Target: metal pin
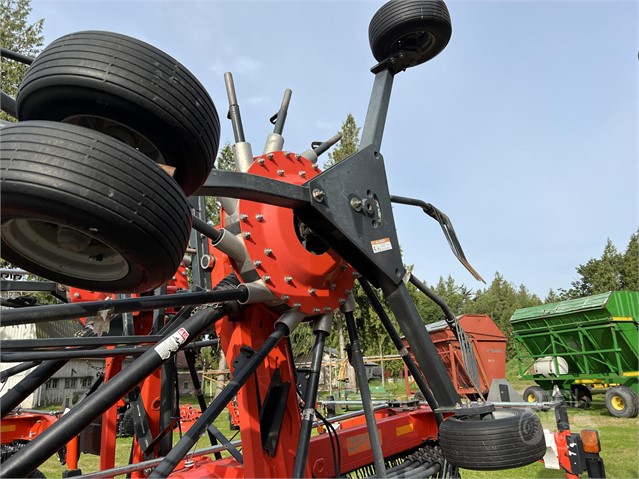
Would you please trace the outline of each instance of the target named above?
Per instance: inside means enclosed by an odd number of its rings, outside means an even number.
[[[251,233],[247,231],[245,232],[243,232],[243,237],[247,239],[249,239],[251,237]]]
[[[253,263],[256,268],[259,268],[262,264],[263,263],[259,260],[255,260]]]
[[[327,306],[324,309],[324,310],[326,313],[330,313],[332,311],[331,307]]]
[[[287,284],[290,284],[292,281],[293,280],[292,276],[285,276],[285,278],[284,279]]]
[[[284,294],[281,298],[283,302],[287,302],[290,298],[289,295]]]
[[[316,188],[312,191],[312,194],[315,200],[319,202],[322,202],[325,196],[325,192],[323,190]]]
[[[306,177],[306,172],[302,170],[298,172],[299,176],[303,178]]]
[[[338,302],[339,302],[340,305],[344,305],[346,302],[347,301],[343,298],[339,298]]]
[[[329,286],[329,290],[333,291],[334,290],[336,289],[336,284],[334,283],[330,283]]]
[[[318,171],[320,167],[318,166],[320,165],[314,164],[312,165],[312,169]]]
[[[257,159],[258,164],[262,166],[264,166],[265,162],[264,158],[261,157]]]
[[[255,216],[257,221],[259,222],[263,222],[264,220],[264,216],[261,214],[256,214],[256,216]]]
[[[266,283],[270,282],[271,279],[270,275],[264,275],[262,279]]]
[[[316,293],[316,292],[315,288],[309,288],[308,293],[311,295],[315,295]]]
[[[264,251],[265,255],[270,256],[271,256],[273,252],[271,248],[268,248],[264,249]]]
[[[248,219],[248,215],[246,214],[242,214],[240,215],[240,219],[242,222],[246,222]]]
[[[281,169],[277,170],[278,177],[279,176],[284,176],[285,171],[282,169]]]
[[[301,307],[301,303],[297,302],[295,304],[294,302],[293,308],[297,310],[299,310]]]
[[[80,293],[76,292],[76,294],[75,292],[73,296],[74,298],[78,298],[80,297]]]
[[[321,312],[320,308],[314,308],[313,311],[315,313],[319,313]]]
[[[273,153],[269,153],[268,152],[267,157],[269,160],[273,160],[274,156],[274,154]]]

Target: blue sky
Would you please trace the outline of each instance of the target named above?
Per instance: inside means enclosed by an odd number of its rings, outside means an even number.
[[[447,48],[434,60],[396,76],[382,148],[392,194],[416,197],[432,203],[450,216],[470,263],[490,282],[496,270],[515,285],[523,284],[543,298],[550,288],[568,288],[577,275],[574,267],[600,255],[608,238],[622,251],[637,228],[638,76],[638,6],[637,2],[593,1],[449,1],[454,34]],[[294,90],[284,133],[286,150],[301,152],[313,141],[327,139],[339,130],[349,111],[362,127],[374,78],[369,69],[375,63],[368,44],[367,23],[383,2],[373,1],[199,1],[100,1],[32,0],[33,18],[45,18],[45,44],[69,32],[93,29],[116,31],[142,39],[176,57],[207,87],[223,119],[228,108],[222,73],[233,71],[247,139],[260,154],[271,127],[267,119],[278,110],[285,88]],[[438,225],[414,208],[395,206],[395,217],[406,264],[415,264],[415,275],[431,284],[448,275],[474,289],[481,287],[452,256]],[[233,140],[230,122],[222,120],[222,141]]]

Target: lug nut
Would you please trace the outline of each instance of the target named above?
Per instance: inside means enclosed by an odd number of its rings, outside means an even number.
[[[251,237],[251,233],[247,231],[245,232],[243,232],[243,237],[247,239],[249,239]]]
[[[264,252],[266,256],[271,256],[273,252],[271,248],[267,248],[263,250],[265,251]]]
[[[287,284],[290,284],[292,281],[293,280],[292,276],[285,276],[285,278],[284,279]]]
[[[277,172],[278,176],[284,176],[285,171],[282,169],[278,169]]]
[[[253,263],[256,268],[259,268],[262,264],[263,263],[259,260],[255,260]]]
[[[262,279],[266,283],[270,282],[271,279],[270,275],[264,275]]]
[[[260,166],[262,166],[266,163],[265,162],[264,158],[258,158],[258,160],[257,161]]]
[[[246,222],[248,219],[248,215],[246,214],[242,214],[240,215],[240,219],[242,222]]]
[[[263,222],[264,220],[264,216],[261,214],[256,214],[256,220],[259,222]]]

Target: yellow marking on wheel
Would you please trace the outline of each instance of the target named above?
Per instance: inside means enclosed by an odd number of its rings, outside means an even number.
[[[619,396],[614,396],[611,400],[611,404],[614,409],[618,411],[622,411],[625,407],[625,401]]]

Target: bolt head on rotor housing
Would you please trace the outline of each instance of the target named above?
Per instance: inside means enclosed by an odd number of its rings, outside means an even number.
[[[238,205],[240,235],[251,263],[255,266],[255,272],[276,298],[280,298],[287,305],[307,315],[314,315],[336,309],[353,287],[355,270],[331,249],[312,231],[297,219],[291,209],[240,199]],[[301,185],[319,174],[319,169],[303,156],[281,151],[276,151],[257,157],[246,173],[253,174],[289,183]]]

